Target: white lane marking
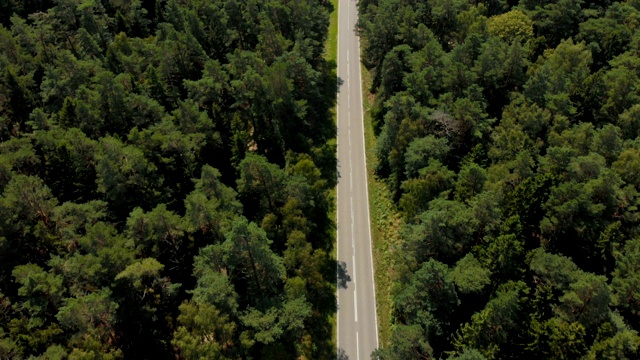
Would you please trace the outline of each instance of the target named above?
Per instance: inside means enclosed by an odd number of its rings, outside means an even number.
[[[350,168],[350,189],[353,190],[353,180],[352,171]],[[353,219],[353,216],[352,217]]]
[[[356,271],[355,260],[355,255],[356,254],[352,255],[353,269],[353,275],[354,291],[357,291]]]
[[[352,242],[351,240],[353,252],[355,255],[355,242],[354,238],[356,238],[352,235]],[[351,224],[352,234],[355,232],[353,231],[354,229],[354,225],[353,220]]]
[[[376,290],[374,271],[371,237],[371,227],[369,203],[368,192],[368,178],[366,156],[364,128],[364,121],[362,105],[362,87],[361,70],[360,45],[359,37],[356,34],[357,46],[358,50],[357,54],[358,58],[358,85],[361,104],[361,119],[363,147],[363,155],[365,167],[365,198],[367,210],[367,216],[368,224],[367,228],[368,234],[369,251],[371,267],[371,275],[373,287],[373,297],[375,328],[376,348],[380,347],[379,346],[378,332],[377,311]]]
[[[353,193],[352,195],[353,189],[353,174],[352,163],[351,158],[352,160],[352,154],[351,143],[349,143],[349,180],[350,200],[350,213],[351,223],[353,226]]]
[[[355,322],[358,322],[358,316],[357,303],[358,305],[357,298],[357,293],[354,288],[354,306],[355,312],[354,310],[355,318]]]
[[[353,201],[353,196],[350,197],[350,201],[351,207],[350,206],[351,220],[351,239],[352,249],[354,250],[354,254],[355,254],[355,250],[354,223]]]
[[[357,360],[359,360],[359,335],[357,331],[356,332],[356,337],[357,353]]]
[[[350,26],[350,7],[348,4],[347,9],[347,28],[351,27]]]

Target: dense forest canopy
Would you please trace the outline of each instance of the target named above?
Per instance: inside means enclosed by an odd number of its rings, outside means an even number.
[[[329,190],[335,186],[335,128],[330,111],[335,101],[335,65],[323,59],[331,5],[321,0],[9,0],[0,2],[0,359],[173,359],[328,358],[334,355],[330,318],[335,311],[335,264],[330,257],[334,236]]]
[[[372,91],[377,96],[371,113],[378,136],[376,173],[388,183],[403,218],[402,243],[395,251],[391,341],[377,352],[381,359],[640,359],[640,137],[640,1],[541,0],[360,0],[359,30],[363,38],[363,60],[372,73]]]

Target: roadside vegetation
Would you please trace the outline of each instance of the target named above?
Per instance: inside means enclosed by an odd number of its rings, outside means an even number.
[[[339,0],[330,0],[331,8],[330,6],[331,11],[329,15],[329,21],[328,36],[326,42],[326,54],[325,58],[329,63],[333,62],[337,67],[337,60],[338,38],[338,12]]]
[[[640,4],[636,1],[567,1],[359,0],[359,30],[362,37],[362,59],[371,76],[364,81],[371,93],[366,98],[371,127],[367,135],[369,165],[374,167],[370,182],[382,347],[375,353],[381,359],[640,359],[640,211],[640,62]]]
[[[376,295],[378,319],[379,340],[383,347],[390,346],[392,297],[391,292],[394,281],[395,268],[393,261],[397,256],[393,252],[399,248],[399,231],[401,219],[397,206],[393,203],[392,197],[387,184],[376,176],[373,170],[377,162],[375,153],[376,143],[370,111],[374,101],[374,95],[368,91],[371,84],[371,77],[369,71],[363,67],[362,69],[364,120],[367,163],[371,226],[373,246],[373,252],[375,273]]]

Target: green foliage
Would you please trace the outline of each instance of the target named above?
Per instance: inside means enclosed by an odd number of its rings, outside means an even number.
[[[490,34],[499,37],[504,40],[511,42],[518,40],[526,42],[532,39],[534,34],[533,29],[533,22],[526,14],[521,11],[516,9],[499,15],[496,15],[488,19],[487,24],[487,28]]]
[[[521,283],[507,283],[504,289],[498,291],[493,299],[489,301],[483,310],[474,314],[473,315],[470,322],[463,324],[459,331],[455,335],[453,342],[457,351],[462,352],[463,349],[472,348],[476,349],[488,359],[500,358],[501,346],[508,342],[513,334],[511,332],[518,328],[519,318],[520,303],[526,284]]]
[[[281,308],[277,308],[273,307],[264,312],[251,308],[241,318],[244,325],[250,329],[244,334],[250,339],[266,345],[276,342],[283,338],[285,333],[292,333],[301,332],[304,326],[304,320],[311,315],[311,309],[309,304],[302,298],[298,298],[285,302]]]
[[[464,252],[471,242],[478,223],[476,219],[471,215],[471,209],[460,202],[441,199],[437,199],[429,202],[429,209],[417,216],[415,224],[408,225],[405,230],[405,235],[408,252],[407,256],[417,256],[416,260],[420,263],[431,256],[438,258],[448,259],[457,257]]]
[[[112,206],[120,206],[131,211],[134,204],[149,204],[157,194],[157,185],[161,180],[154,174],[157,168],[145,158],[144,153],[138,148],[131,145],[126,145],[114,138],[106,137],[101,139],[98,152],[95,157],[96,159],[97,191],[104,194],[106,198]]]
[[[537,249],[529,254],[530,260],[530,269],[536,273],[540,277],[540,281],[550,286],[565,290],[571,282],[573,282],[579,269],[569,258],[562,256],[548,253],[541,249]]]
[[[451,278],[461,293],[476,293],[482,291],[483,288],[490,283],[491,272],[483,267],[477,259],[472,254],[468,254],[456,263],[456,265],[451,274]]]
[[[465,201],[482,192],[484,184],[487,178],[486,171],[478,165],[474,163],[470,163],[463,165],[458,174],[458,178],[455,185],[455,191],[460,200]]]
[[[430,357],[517,359],[633,358],[637,354],[638,308],[636,251],[640,217],[638,213],[640,116],[638,44],[639,5],[635,2],[570,0],[554,1],[414,1],[383,0],[359,2],[364,66],[372,72],[371,114],[378,136],[374,164],[376,175],[388,185],[400,214],[400,240],[384,240],[379,247],[388,254],[383,263],[392,265],[390,275],[405,305],[416,315],[408,316],[394,308],[390,339],[376,355],[388,359]],[[434,319],[441,315],[416,291],[408,292],[417,271],[435,260],[451,266],[448,277],[461,304],[452,309],[438,336],[425,325],[416,328],[415,319]]]
[[[459,304],[454,282],[455,274],[450,276],[450,270],[446,265],[432,259],[424,263],[420,269],[414,273],[399,293],[395,296],[394,305],[394,313],[403,323],[420,325],[427,339],[431,338],[436,335],[442,335],[443,327],[448,324],[447,314],[451,313]]]
[[[285,275],[285,269],[281,258],[274,253],[270,247],[271,242],[267,237],[265,231],[254,223],[250,223],[245,219],[241,219],[234,223],[230,231],[225,234],[226,240],[221,246],[223,260],[231,276],[249,279],[249,292],[251,296],[256,296],[258,300],[276,287],[280,285]]]
[[[430,201],[436,198],[442,193],[452,188],[453,184],[454,173],[448,169],[437,160],[430,160],[429,165],[419,170],[420,177],[409,179],[402,183],[401,188],[403,192],[399,202],[400,208],[405,212],[405,216],[410,219],[428,209],[428,205]]]
[[[330,192],[336,181],[335,126],[330,113],[335,103],[335,71],[323,55],[328,30],[330,3],[315,1],[157,1],[12,0],[0,2],[0,358],[40,359],[203,358],[236,359],[283,355],[296,358],[328,358],[335,348],[330,332],[330,316],[335,310],[335,278],[329,250],[333,245]]]
[[[637,275],[637,271],[640,263],[640,242],[636,237],[626,243],[624,247],[615,252],[616,262],[616,266],[613,275],[612,287],[613,291],[613,303],[618,306],[628,311],[636,317],[640,314],[640,304],[637,299],[640,299],[640,293],[638,293],[638,282],[640,279]]]
[[[230,315],[236,315],[238,308],[237,300],[238,296],[225,270],[222,255],[218,246],[212,245],[201,248],[198,255],[194,257],[194,275],[197,279],[197,286],[192,290],[194,303],[203,304],[209,304],[214,305],[223,310]]]
[[[105,289],[98,292],[76,298],[67,298],[63,307],[61,307],[59,313],[56,315],[62,326],[74,329],[80,333],[84,333],[96,331],[100,332],[102,336],[109,336],[115,317],[115,310],[118,305],[109,300],[109,291]]]
[[[560,304],[559,310],[564,318],[565,317],[571,322],[579,322],[586,328],[592,325],[601,323],[607,317],[609,310],[608,306],[610,301],[610,292],[604,277],[591,274],[584,274],[578,278],[578,280],[571,284],[569,290],[565,291],[564,295],[559,298]]]
[[[156,260],[152,258],[146,258],[140,262],[136,262],[126,267],[124,271],[120,272],[115,278],[116,281],[122,279],[131,282],[134,288],[140,288],[143,286],[142,281],[145,277],[156,277],[163,268],[164,266]]]
[[[394,330],[390,346],[391,347],[377,350],[371,355],[383,360],[418,359],[432,356],[433,351],[426,340],[423,328],[419,325],[403,325],[399,324]]]
[[[185,200],[185,217],[184,219],[187,231],[192,232],[200,231],[206,236],[211,234],[216,238],[221,239],[222,233],[230,226],[229,221],[233,219],[242,209],[242,205],[236,198],[236,192],[231,188],[222,183],[220,178],[221,174],[218,170],[205,164],[202,169],[201,177],[195,183],[195,188],[193,192],[188,195]]]
[[[465,349],[463,353],[457,356],[451,357],[450,356],[449,360],[486,360],[486,357],[483,356],[482,353],[475,349]]]
[[[636,331],[625,329],[616,333],[612,336],[601,340],[594,343],[585,358],[590,360],[593,359],[632,359],[638,355],[638,350],[640,339]]]
[[[419,171],[427,165],[429,160],[433,158],[442,161],[449,151],[450,150],[446,138],[437,138],[432,135],[422,138],[414,139],[407,148],[405,158],[406,163],[405,172],[408,178],[415,177]]]
[[[21,308],[32,316],[32,321],[43,321],[46,317],[48,310],[55,309],[60,305],[64,291],[63,280],[61,276],[48,273],[37,265],[31,264],[17,266],[12,273],[16,282],[21,285],[18,291],[18,295],[26,299],[21,305]]]
[[[519,240],[517,235],[513,234],[500,235],[496,238],[488,238],[488,243],[485,249],[486,253],[485,261],[493,273],[496,273],[505,278],[511,278],[518,275],[518,273],[522,271],[521,264],[524,258],[524,246],[523,241]]]
[[[278,207],[281,206],[284,199],[285,173],[277,165],[269,163],[265,157],[249,154],[239,165],[240,175],[238,182],[238,188],[240,195],[250,199],[257,199],[257,204],[253,204],[252,208],[259,208],[264,209],[269,212],[275,212]]]
[[[233,336],[236,329],[236,325],[230,321],[228,316],[223,313],[214,306],[205,304],[195,304],[186,302],[180,305],[180,314],[178,318],[179,325],[172,341],[173,344],[180,349],[181,355],[188,359],[199,359],[203,358],[214,359],[225,359],[230,358],[224,355],[230,351],[225,349],[233,348]]]

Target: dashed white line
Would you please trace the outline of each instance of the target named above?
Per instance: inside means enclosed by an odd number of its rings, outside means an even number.
[[[357,291],[356,273],[355,260],[355,255],[356,254],[352,255],[353,269],[353,275],[354,291]]]
[[[354,310],[355,318],[355,322],[358,322],[358,318],[357,301],[357,293],[354,288],[354,306],[355,312]]]

